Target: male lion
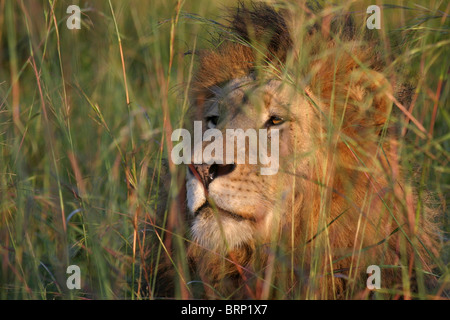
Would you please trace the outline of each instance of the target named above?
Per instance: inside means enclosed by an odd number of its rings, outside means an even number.
[[[303,27],[305,15],[293,17],[297,14],[262,4],[252,4],[249,8],[242,5],[234,12],[229,24],[215,48],[199,52],[199,66],[191,87],[193,120],[203,121],[203,129],[216,128],[225,133],[226,129],[279,129],[280,159],[278,174],[261,176],[260,168],[264,164],[204,164],[191,166],[187,174],[187,200],[192,240],[188,249],[188,258],[210,297],[257,298],[335,298],[366,297],[367,268],[372,265],[381,266],[381,289],[406,295],[424,283],[422,270],[431,272],[432,257],[438,253],[438,233],[433,221],[437,213],[422,202],[419,206],[413,187],[403,175],[398,156],[399,144],[388,120],[393,103],[407,103],[387,79],[381,56],[366,42],[356,39],[351,21],[341,24],[331,23],[329,28]],[[211,142],[204,142],[204,148]]]

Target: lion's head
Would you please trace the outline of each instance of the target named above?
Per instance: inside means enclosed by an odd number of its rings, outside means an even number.
[[[339,39],[310,28],[301,32],[291,14],[263,5],[255,5],[251,8],[240,7],[235,13],[225,36],[216,48],[200,52],[200,62],[191,90],[194,120],[203,122],[203,131],[215,127],[225,134],[227,129],[268,129],[270,142],[272,129],[279,129],[279,169],[275,175],[262,175],[260,169],[264,164],[233,164],[205,163],[191,167],[187,174],[187,205],[191,221],[192,244],[189,249],[189,256],[201,278],[216,294],[240,297],[250,294],[259,286],[267,289],[264,297],[289,295],[295,292],[326,292],[331,297],[341,294],[348,288],[365,288],[365,281],[359,278],[369,265],[403,265],[415,257],[426,269],[429,262],[423,246],[412,247],[419,239],[426,247],[435,244],[431,219],[434,213],[426,208],[420,217],[411,216],[402,200],[406,196],[415,197],[411,191],[407,194],[396,154],[396,140],[391,137],[388,119],[395,94],[383,71],[379,57],[369,48],[348,36]],[[395,285],[400,273],[391,268],[383,271],[383,286]],[[265,284],[278,282],[269,290]],[[205,141],[202,148],[207,148],[211,142]]]

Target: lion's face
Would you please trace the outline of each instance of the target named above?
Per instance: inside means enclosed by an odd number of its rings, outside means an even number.
[[[238,8],[230,27],[231,32],[239,36],[238,40],[225,36],[215,48],[199,52],[199,65],[189,89],[194,121],[202,121],[202,130],[217,129],[224,140],[222,157],[227,157],[227,130],[268,130],[267,146],[279,139],[278,173],[270,175],[261,174],[268,163],[261,160],[250,162],[246,152],[244,164],[236,160],[238,145],[234,150],[234,161],[221,160],[220,152],[189,168],[187,175],[187,207],[190,212],[192,241],[188,247],[188,258],[200,278],[223,296],[240,297],[246,296],[243,284],[251,284],[256,275],[270,276],[273,270],[275,280],[279,282],[283,297],[292,290],[295,281],[299,291],[314,285],[308,281],[315,277],[320,289],[327,288],[330,294],[341,293],[346,290],[345,277],[333,277],[335,271],[348,272],[356,278],[366,276],[364,267],[374,264],[396,265],[399,260],[399,237],[408,232],[407,226],[413,226],[412,240],[418,235],[431,244],[437,244],[430,218],[414,222],[414,209],[403,210],[404,181],[398,156],[398,144],[388,122],[395,93],[384,73],[384,64],[369,46],[354,39],[339,41],[313,29],[292,38],[288,26],[295,13],[285,15],[262,4],[251,9]],[[386,285],[397,282],[403,276],[391,269],[383,275]],[[203,139],[202,150],[210,150],[216,140]],[[404,257],[414,257],[412,247],[408,247]],[[195,143],[193,161],[198,163],[196,150],[200,144]],[[428,217],[436,216],[434,210],[425,209]],[[412,193],[406,202],[412,205],[415,200]],[[352,274],[355,265],[360,266],[359,270]],[[428,256],[421,248],[421,256]]]
[[[285,219],[286,205],[292,197],[295,176],[308,174],[308,157],[297,157],[293,155],[305,155],[311,151],[311,130],[313,109],[303,96],[279,80],[268,80],[258,81],[250,76],[230,81],[222,87],[216,87],[212,89],[213,94],[203,106],[196,120],[203,120],[203,131],[213,128],[219,129],[225,135],[226,129],[268,129],[268,145],[270,145],[271,129],[279,129],[279,165],[277,173],[270,175],[261,175],[261,163],[249,164],[247,152],[245,164],[212,164],[194,165],[204,183],[204,187],[189,169],[187,175],[187,202],[189,211],[193,216],[192,233],[194,238],[200,245],[210,249],[233,249],[249,241],[258,240],[265,242],[269,241],[280,221]],[[207,147],[211,142],[203,142],[203,149]],[[210,200],[207,202],[206,191]]]

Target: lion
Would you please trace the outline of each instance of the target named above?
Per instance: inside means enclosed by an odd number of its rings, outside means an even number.
[[[224,133],[228,129],[279,129],[279,172],[272,175],[261,175],[259,168],[265,164],[207,163],[190,165],[186,177],[186,200],[190,239],[187,255],[193,271],[204,285],[206,298],[315,298],[324,299],[367,298],[370,292],[367,288],[368,266],[381,267],[381,292],[406,296],[428,281],[423,279],[424,273],[433,273],[433,259],[440,250],[439,229],[435,222],[438,211],[423,201],[419,202],[412,181],[404,174],[399,157],[400,142],[390,121],[395,104],[407,103],[405,87],[391,83],[381,57],[367,42],[356,38],[351,23],[333,24],[326,30],[316,25],[303,26],[298,14],[285,9],[276,9],[269,5],[253,3],[249,6],[239,5],[214,47],[199,52],[198,67],[191,84],[192,120],[202,121],[204,131],[213,127]],[[212,142],[205,141],[202,148]]]

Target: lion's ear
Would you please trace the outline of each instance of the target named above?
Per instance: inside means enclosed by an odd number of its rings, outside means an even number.
[[[230,15],[230,31],[240,38],[238,40],[247,42],[253,45],[257,43],[264,46],[268,51],[264,53],[268,61],[276,62],[278,61],[285,62],[287,54],[291,50],[293,45],[289,29],[285,18],[289,13],[285,10],[276,10],[271,6],[265,3],[253,2],[248,6],[240,1],[238,6]],[[236,41],[236,38],[231,41]]]
[[[337,116],[335,120],[340,123],[343,119],[344,123],[341,124],[345,130],[351,130],[356,131],[362,128],[373,128],[377,131],[381,130],[387,119],[391,110],[392,101],[391,100],[393,90],[389,82],[384,75],[375,68],[370,62],[370,55],[365,52],[353,52],[352,55],[346,53],[337,55],[331,54],[325,58],[319,59],[312,63],[311,72],[311,90],[315,96],[319,99],[321,105],[325,108],[333,108],[333,114]]]
[[[372,127],[378,131],[383,127],[390,113],[392,105],[391,98],[393,94],[393,89],[389,82],[382,73],[372,70],[362,70],[361,68],[357,68],[352,71],[348,85],[348,100],[352,105],[352,110],[354,114],[352,116],[354,124],[365,127]]]

